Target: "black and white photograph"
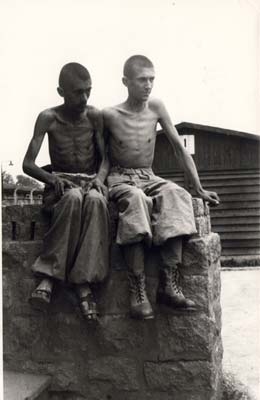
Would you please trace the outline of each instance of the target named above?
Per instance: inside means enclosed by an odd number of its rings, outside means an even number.
[[[1,374],[0,397],[4,400],[260,400],[260,43],[260,0],[2,0],[0,4],[1,98],[2,119],[1,152],[1,297],[0,366]]]

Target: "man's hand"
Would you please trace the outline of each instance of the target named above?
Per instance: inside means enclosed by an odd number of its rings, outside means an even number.
[[[107,188],[103,183],[98,177],[95,177],[90,183],[88,187],[88,191],[93,188],[95,189],[105,197],[107,198],[108,194],[108,192]]]
[[[58,198],[62,197],[65,191],[65,189],[70,189],[78,186],[76,185],[70,181],[64,178],[61,178],[56,176],[54,181],[53,184],[55,192],[55,194],[57,197]]]
[[[217,206],[220,202],[220,200],[216,192],[208,191],[203,189],[198,192],[198,193],[201,198],[205,201],[209,202],[209,204],[213,206]]]

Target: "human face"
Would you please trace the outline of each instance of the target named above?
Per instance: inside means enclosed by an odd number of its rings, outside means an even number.
[[[87,102],[91,92],[92,85],[91,80],[82,80],[76,79],[70,81],[63,90],[64,103],[70,110],[77,113],[77,112],[81,113],[82,112],[86,109]]]
[[[147,68],[138,66],[134,66],[133,69],[131,78],[127,77],[125,80],[125,84],[128,89],[129,97],[138,101],[142,101],[143,102],[147,101],[152,90],[154,82],[155,77],[155,73],[154,68]]]

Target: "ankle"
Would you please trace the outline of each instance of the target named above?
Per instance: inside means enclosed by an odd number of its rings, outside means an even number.
[[[76,291],[77,293],[80,298],[85,297],[92,293],[90,286],[88,282],[81,284],[77,284],[76,287]]]
[[[54,284],[54,283],[53,279],[49,278],[44,278],[37,287],[37,290],[41,290],[51,292],[53,288]]]

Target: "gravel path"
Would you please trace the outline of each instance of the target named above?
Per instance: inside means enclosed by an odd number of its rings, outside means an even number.
[[[222,309],[222,335],[224,347],[224,356],[223,365],[225,369],[234,373],[239,379],[243,383],[250,388],[251,392],[256,396],[257,400],[260,400],[260,268],[236,270],[222,270],[222,293],[221,297]]]

